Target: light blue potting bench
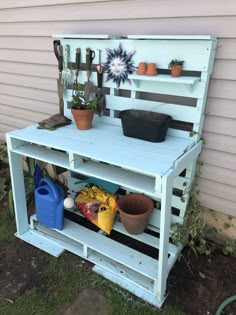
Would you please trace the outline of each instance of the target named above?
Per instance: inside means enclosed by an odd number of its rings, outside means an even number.
[[[67,250],[95,264],[93,270],[159,308],[165,300],[167,277],[182,248],[172,244],[170,239],[171,223],[182,223],[189,198],[189,191],[195,175],[196,163],[202,147],[201,134],[204,118],[204,111],[210,76],[212,72],[216,47],[216,39],[211,36],[140,36],[132,35],[125,38],[106,35],[68,35],[53,36],[61,40],[61,46],[70,45],[70,62],[74,62],[76,48],[81,48],[82,56],[81,62],[85,63],[84,52],[87,46],[94,50],[100,49],[102,62],[106,61],[105,48],[116,49],[120,43],[127,52],[137,50],[132,59],[137,66],[140,61],[153,62],[157,64],[159,75],[154,77],[140,76],[133,74],[128,77],[132,83],[121,84],[120,90],[116,90],[115,85],[112,81],[103,82],[106,93],[106,106],[109,111],[108,116],[96,117],[92,129],[85,131],[77,130],[74,124],[53,131],[39,130],[36,125],[24,129],[7,133],[7,139],[17,226],[16,236],[25,241],[57,257]],[[135,236],[127,233],[117,217],[113,230],[151,247],[154,251],[158,249],[159,254],[154,257],[109,238],[101,232],[95,232],[66,218],[64,229],[60,231],[48,228],[39,224],[35,215],[28,220],[22,165],[22,156],[30,157],[63,167],[68,170],[68,180],[71,191],[75,188],[74,183],[77,179],[71,177],[71,172],[92,176],[117,184],[127,192],[136,192],[143,193],[160,202],[161,207],[154,210],[148,229],[157,233],[144,233]],[[118,112],[127,108],[142,109],[159,112],[171,115],[175,121],[175,125],[170,128],[165,142],[153,143],[123,136]],[[171,77],[167,71],[169,61],[176,58],[184,60],[184,75],[178,78]],[[64,88],[65,116],[72,117],[67,105],[71,98],[71,89]],[[80,70],[79,82],[84,83],[87,79],[84,70]],[[96,73],[92,72],[90,80],[96,86]],[[98,52],[92,64],[99,64]],[[184,198],[174,192],[184,193]],[[162,73],[159,69],[166,69]]]

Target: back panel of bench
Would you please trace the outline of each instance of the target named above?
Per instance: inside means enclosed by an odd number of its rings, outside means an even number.
[[[65,108],[65,115],[70,117],[70,103],[72,91],[72,83],[74,80],[74,72],[76,47],[81,49],[81,69],[79,74],[78,81],[82,84],[87,81],[85,69],[85,49],[88,47],[95,51],[95,58],[92,65],[92,71],[90,79],[94,86],[94,91],[96,91],[97,81],[96,66],[99,62],[99,56],[98,49],[101,49],[101,62],[105,63],[107,59],[106,49],[117,50],[120,43],[123,49],[127,53],[135,51],[132,59],[135,66],[138,66],[139,62],[144,61],[148,63],[156,63],[158,72],[158,75],[154,77],[142,76],[137,76],[134,70],[133,75],[129,75],[130,83],[121,84],[119,90],[116,89],[116,85],[112,80],[106,81],[107,74],[104,72],[103,89],[103,93],[106,94],[106,114],[102,117],[96,117],[103,123],[122,125],[119,116],[119,111],[132,108],[148,110],[168,114],[172,116],[173,122],[167,133],[172,136],[183,137],[195,136],[196,140],[200,138],[202,128],[204,119],[204,111],[209,80],[212,71],[216,45],[216,38],[209,36],[129,36],[126,38],[114,38],[107,35],[54,35],[61,39],[62,46],[69,45],[70,49],[69,56],[69,65],[71,77],[65,88],[64,98]],[[180,78],[171,78],[168,66],[171,59],[177,59],[184,60],[184,70]]]

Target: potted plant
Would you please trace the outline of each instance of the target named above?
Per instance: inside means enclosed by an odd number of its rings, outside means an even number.
[[[75,121],[77,128],[81,130],[86,130],[91,128],[94,115],[94,113],[97,109],[98,105],[98,100],[96,96],[91,96],[91,95],[86,99],[83,92],[81,88],[81,84],[77,83],[75,83],[73,89],[74,87],[71,103],[72,101],[72,106],[71,111]]]
[[[174,77],[178,77],[182,74],[181,73],[183,66],[184,61],[175,59],[172,59],[168,65],[168,69],[169,67],[171,71],[171,75]]]

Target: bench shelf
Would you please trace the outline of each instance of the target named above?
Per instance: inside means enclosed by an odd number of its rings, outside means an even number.
[[[200,77],[187,76],[175,77],[170,76],[172,75],[159,74],[156,76],[137,75],[129,75],[129,79],[136,81],[136,85],[138,85],[138,82],[141,81],[145,81],[162,82],[178,84],[184,84],[193,85],[200,81]]]
[[[179,56],[186,61],[186,71],[199,73],[199,77],[187,76],[176,78],[162,74],[152,78],[133,74],[129,75],[132,84],[124,83],[117,92],[113,82],[104,80],[104,86],[106,97],[106,116],[95,118],[92,129],[84,131],[78,130],[74,123],[54,131],[43,130],[34,125],[21,130],[10,131],[6,136],[7,140],[17,227],[16,236],[25,241],[57,257],[67,250],[93,263],[93,270],[159,308],[165,301],[167,277],[182,248],[171,243],[171,223],[183,223],[189,196],[189,192],[194,178],[197,159],[201,151],[202,143],[200,138],[204,117],[204,110],[209,80],[213,65],[216,43],[216,38],[209,36],[130,36],[126,39],[111,35],[67,35],[55,35],[61,40],[62,46],[70,45],[70,64],[73,65],[76,47],[80,47],[83,52],[87,46],[102,50],[102,63],[106,60],[106,48],[117,48],[120,42],[126,51],[136,50],[134,61],[137,66],[139,61],[153,62],[156,58],[154,52],[158,50],[157,66],[164,70],[169,60]],[[150,196],[155,201],[155,208],[147,229],[141,235],[131,235],[123,228],[118,213],[110,236],[92,226],[74,210],[65,212],[64,227],[61,231],[44,226],[38,222],[35,214],[28,219],[28,211],[26,203],[22,160],[24,156],[65,168],[69,189],[72,195],[78,188],[76,174],[92,176],[118,185],[124,193],[137,192]],[[165,141],[161,143],[153,143],[123,136],[119,111],[130,108],[150,110],[171,115],[174,123],[170,127]],[[67,117],[72,118],[68,105],[71,97],[71,90],[64,89],[64,110]],[[81,69],[78,82],[84,83],[86,79],[85,71]],[[90,80],[96,85],[96,72],[92,71]],[[97,55],[94,64],[99,62]],[[182,194],[175,194],[178,190]],[[184,194],[185,198],[180,198]]]

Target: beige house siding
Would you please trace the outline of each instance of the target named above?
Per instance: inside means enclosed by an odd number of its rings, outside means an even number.
[[[57,71],[56,62],[53,52],[51,35],[63,33],[97,33],[104,34],[108,33],[125,35],[130,34],[155,34],[214,35],[218,37],[218,46],[213,74],[210,82],[203,136],[205,143],[200,159],[204,162],[201,168],[201,174],[199,182],[201,192],[200,199],[203,206],[228,214],[236,215],[236,77],[236,2],[232,0],[224,2],[220,0],[200,1],[179,0],[178,3],[174,0],[159,1],[155,0],[138,1],[74,0],[67,1],[63,0],[9,0],[0,2],[0,138],[4,140],[6,131],[27,126],[57,112],[58,108],[57,104],[58,100],[56,84]]]

